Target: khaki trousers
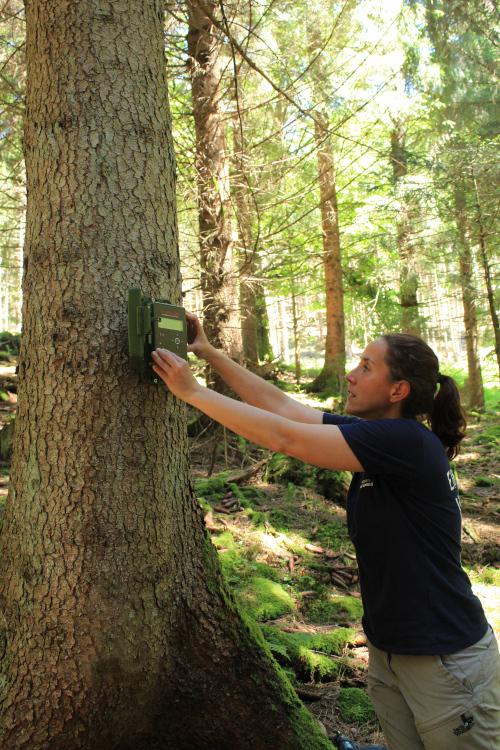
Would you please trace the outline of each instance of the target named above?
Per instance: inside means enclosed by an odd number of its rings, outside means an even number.
[[[390,750],[500,750],[500,655],[493,631],[489,628],[486,636],[473,646],[451,655],[435,656],[392,655],[379,650],[369,643],[368,692],[375,708]]]

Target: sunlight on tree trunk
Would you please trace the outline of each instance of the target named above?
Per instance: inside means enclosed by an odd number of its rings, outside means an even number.
[[[313,391],[323,390],[328,386],[334,395],[343,395],[346,389],[345,372],[346,363],[345,338],[344,298],[342,275],[342,262],[335,168],[333,156],[333,149],[328,118],[317,108],[314,113],[314,137],[315,141],[321,206],[321,222],[323,249],[323,263],[325,280],[326,323],[324,364],[320,373],[308,388]],[[316,30],[309,26],[308,31],[310,56],[312,60],[321,45],[321,41]],[[317,101],[322,99],[320,92],[315,91]]]
[[[490,313],[491,318],[495,344],[495,353],[500,373],[500,328],[498,315],[496,310],[491,277],[490,265],[487,257],[484,224],[481,205],[476,177],[473,175],[474,190],[475,194],[477,214],[479,246],[481,251],[481,258],[484,274]]]
[[[464,321],[469,383],[469,407],[476,409],[484,407],[484,391],[478,345],[478,333],[476,304],[477,292],[474,281],[472,259],[470,245],[469,229],[467,225],[465,191],[463,181],[456,181],[454,188],[455,218],[458,235],[459,261],[460,276],[464,314]]]
[[[394,122],[394,128],[391,132],[391,159],[395,189],[395,193],[398,204],[399,214],[397,220],[396,233],[399,264],[401,318],[401,327],[403,332],[421,336],[421,331],[417,294],[418,286],[418,277],[415,265],[415,250],[413,238],[412,215],[412,207],[404,191],[404,181],[401,182],[408,172],[405,142],[406,136],[402,121]]]
[[[189,69],[191,78],[193,113],[196,133],[196,174],[198,198],[201,281],[204,309],[204,328],[213,345],[240,363],[243,357],[238,300],[237,277],[234,259],[230,217],[229,164],[222,96],[219,58],[222,47],[220,35],[195,0],[188,0],[189,27],[188,36]],[[216,373],[209,371],[208,383],[221,392],[227,391],[227,387]],[[218,4],[207,1],[206,5],[212,14],[217,12]]]

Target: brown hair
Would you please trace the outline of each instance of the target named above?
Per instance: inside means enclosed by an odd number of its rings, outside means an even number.
[[[458,454],[461,441],[465,435],[466,421],[457,386],[452,377],[440,374],[438,358],[432,349],[419,337],[409,334],[391,333],[381,337],[387,344],[387,351],[384,360],[388,366],[390,379],[394,382],[405,380],[410,384],[410,392],[403,402],[401,416],[405,418],[412,418],[421,421],[425,420],[444,446],[449,459],[453,459]]]

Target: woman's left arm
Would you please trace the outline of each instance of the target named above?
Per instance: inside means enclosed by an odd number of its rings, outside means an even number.
[[[292,456],[308,463],[330,469],[357,471],[363,471],[361,464],[347,444],[338,427],[333,425],[307,424],[293,421],[267,411],[234,400],[201,386],[194,377],[187,362],[178,356],[166,350],[158,350],[152,354],[155,362],[153,369],[162,379],[172,393],[236,433],[247,439],[273,451]]]

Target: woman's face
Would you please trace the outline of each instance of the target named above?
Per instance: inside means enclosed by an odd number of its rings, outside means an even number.
[[[387,350],[387,343],[383,338],[370,342],[362,354],[358,365],[345,376],[348,383],[348,397],[345,412],[350,415],[361,417],[367,420],[379,419],[387,417],[392,418],[399,416],[402,400],[400,392],[400,384],[391,382],[389,378],[389,369],[383,358]]]

